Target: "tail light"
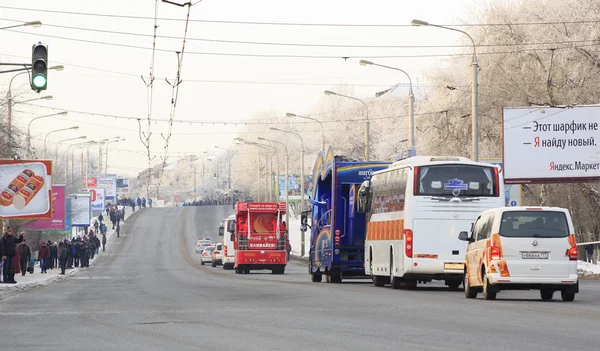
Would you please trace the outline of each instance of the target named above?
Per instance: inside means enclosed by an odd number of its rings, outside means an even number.
[[[419,167],[414,167],[414,171],[413,190],[413,195],[417,196],[416,195],[418,194],[418,190],[419,176],[418,177],[419,171]]]
[[[494,196],[500,196],[499,191],[499,170],[496,166],[494,169]]]
[[[577,261],[578,257],[578,254],[577,247],[573,247],[569,249],[569,260],[572,261]]]
[[[413,256],[413,234],[412,230],[408,229],[407,228],[404,232],[405,238],[405,253],[408,258],[412,258]]]
[[[224,255],[227,256],[227,246],[222,247],[224,248]]]
[[[497,246],[492,246],[490,249],[490,259],[493,260],[500,260],[500,248],[496,247]]]
[[[335,242],[337,243],[341,241],[339,240],[341,240],[339,236],[337,236],[335,238]]]

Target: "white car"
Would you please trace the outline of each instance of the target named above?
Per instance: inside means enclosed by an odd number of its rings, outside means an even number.
[[[203,251],[201,255],[201,265],[203,265],[206,263],[212,263],[212,254],[216,247],[211,244],[211,246],[206,246],[203,250]]]
[[[552,300],[555,291],[560,291],[563,301],[572,301],[579,290],[577,268],[577,249],[572,220],[567,209],[554,207],[503,207],[482,212],[474,224],[470,234],[464,231],[459,233],[459,239],[469,242],[466,253],[464,279],[463,284],[467,298],[475,298],[479,292],[483,292],[484,300],[493,300],[500,290],[540,290],[541,300]]]
[[[222,265],[222,256],[223,244],[221,243],[217,243],[214,250],[213,249],[211,265],[212,267],[216,267],[218,265]]]
[[[205,247],[213,245],[212,244],[212,242],[210,238],[206,238],[204,239],[200,238],[197,243],[196,246],[195,250],[196,254],[202,253]]]

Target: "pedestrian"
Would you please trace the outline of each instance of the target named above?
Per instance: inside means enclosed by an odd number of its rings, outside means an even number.
[[[30,247],[26,244],[26,240],[24,239],[18,247],[18,253],[20,257],[20,263],[22,276],[25,276],[26,274],[28,263],[31,258],[31,252]]]
[[[109,216],[110,208],[110,202],[105,209],[107,217]]]
[[[69,249],[70,251],[67,239],[66,239],[62,242],[60,242],[59,247],[59,262],[61,270],[61,275],[64,275],[67,264],[68,255]]]
[[[97,220],[95,220],[94,223],[94,231],[97,233],[98,232],[99,224]]]
[[[116,227],[117,238],[118,237],[120,237],[120,223],[118,220]]]
[[[125,208],[124,206],[122,210],[121,208],[120,215],[121,222],[122,220],[124,223],[125,217]]]
[[[73,244],[72,248],[73,250],[74,266],[75,268],[79,267],[80,259],[80,255],[79,257],[80,251],[79,247],[80,245],[80,238],[77,238],[77,239]]]
[[[94,235],[94,239],[96,248],[96,255],[99,255],[99,251],[100,247],[101,244],[99,239],[97,235]]]
[[[103,223],[104,218],[101,213],[98,217],[98,219],[100,223],[101,226]],[[107,215],[108,217],[108,212]]]
[[[91,260],[92,259],[93,259],[96,253],[96,247],[95,242],[93,238],[93,236],[92,234],[89,238],[88,243],[88,254]]]
[[[50,250],[50,256],[51,254],[50,260],[51,264],[50,269],[58,268],[58,246],[56,242],[53,243],[52,242],[49,248]]]
[[[152,205],[153,202],[151,198],[149,200],[149,206],[151,209]]]
[[[73,267],[73,238],[71,241],[67,241],[67,258],[66,267],[68,269],[72,269]]]
[[[106,235],[103,235],[102,238],[102,250],[105,251],[105,248],[107,240]]]
[[[115,223],[117,220],[117,215],[115,210],[113,207],[110,212],[110,220],[112,224],[112,229],[115,229]]]
[[[6,284],[16,284],[16,281],[14,279],[14,258],[17,253],[16,243],[17,244],[23,241],[23,235],[21,234],[19,238],[15,238],[11,227],[7,227],[6,231],[2,239],[2,244],[3,274],[3,282]]]
[[[107,233],[107,228],[106,224],[102,224],[102,231],[103,235],[106,235]]]
[[[137,200],[137,207],[141,209],[142,207],[142,202],[141,198],[138,197]]]
[[[49,263],[50,251],[45,241],[42,241],[41,244],[40,248],[38,250],[38,259],[40,263],[40,267],[42,275],[47,273],[47,267]]]
[[[79,240],[77,244],[77,253],[79,258],[79,262],[81,267],[86,267],[87,250],[87,246],[84,240]]]
[[[586,254],[586,260],[587,262],[595,264],[594,249],[594,244],[588,244],[585,246]]]
[[[142,198],[142,208],[145,208],[146,206],[146,198],[144,198],[146,197]]]

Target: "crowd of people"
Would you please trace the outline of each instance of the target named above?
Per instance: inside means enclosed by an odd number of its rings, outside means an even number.
[[[120,199],[117,201],[117,205],[130,207],[132,208],[132,212],[136,212],[135,211],[136,206],[141,209],[142,208],[146,208],[147,203],[149,207],[152,207],[153,202],[151,198],[147,201],[145,197],[139,198],[141,197],[134,198],[128,197],[130,198],[124,198]]]
[[[37,257],[41,274],[47,274],[47,270],[61,269],[60,275],[64,275],[66,270],[80,267],[84,268],[89,267],[90,260],[99,254],[100,247],[105,252],[107,240],[106,236],[108,228],[101,213],[94,221],[94,229],[90,228],[86,235],[80,235],[70,240],[66,239],[62,241],[42,241],[37,252]],[[25,239],[22,231],[18,237],[15,236],[11,227],[7,227],[3,236],[0,240],[1,274],[1,284],[16,284],[15,275],[21,273],[23,277],[28,272],[33,274],[36,260],[33,256],[32,251]],[[120,222],[124,221],[125,213],[124,209],[120,210],[115,206],[109,206],[107,213],[118,236],[120,231]]]

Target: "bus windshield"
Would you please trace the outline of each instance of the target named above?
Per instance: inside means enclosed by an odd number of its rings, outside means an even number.
[[[416,195],[431,196],[475,197],[499,197],[497,183],[499,179],[493,167],[469,165],[443,164],[443,165],[422,166],[418,168],[418,186]]]

